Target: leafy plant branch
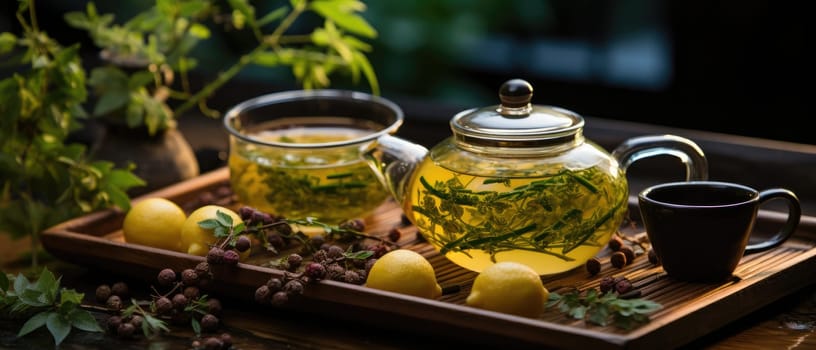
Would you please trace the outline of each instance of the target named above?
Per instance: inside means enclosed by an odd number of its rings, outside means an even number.
[[[204,115],[217,118],[220,113],[206,107],[206,100],[249,65],[272,67],[289,65],[296,80],[307,89],[328,87],[331,83],[329,75],[346,72],[356,84],[364,75],[374,94],[380,94],[375,72],[365,54],[372,48],[357,37],[375,38],[377,33],[360,15],[366,8],[365,4],[356,0],[291,0],[289,6],[281,6],[259,17],[255,7],[246,0],[228,0],[230,14],[226,15],[213,0],[189,0],[179,1],[157,0],[155,6],[120,25],[114,23],[112,14],[99,15],[91,1],[84,12],[72,12],[65,15],[66,21],[72,26],[87,30],[97,46],[114,58],[129,58],[145,68],[127,75],[117,66],[97,67],[92,73],[90,84],[99,97],[93,115],[124,119],[129,127],[146,126],[151,135],[162,129],[173,127],[175,118],[196,106]],[[197,43],[210,37],[211,32],[205,21],[211,18],[221,21],[226,18],[235,30],[248,30],[257,42],[255,47],[243,55],[195,93],[190,88],[188,74],[198,63],[191,53]],[[286,33],[306,12],[313,12],[324,19],[323,27],[315,28],[309,35]],[[167,99],[182,101],[174,109],[169,108]],[[181,77],[180,89],[174,86],[176,73]],[[276,23],[274,29],[266,35],[265,29]]]
[[[81,127],[81,120],[87,116],[82,105],[87,98],[86,77],[78,53],[78,46],[63,47],[40,29],[36,19],[35,7],[32,0],[20,1],[16,16],[23,30],[20,36],[7,32],[0,34],[0,57],[4,57],[18,71],[0,81],[0,155],[0,233],[8,234],[15,239],[30,236],[32,249],[31,265],[38,266],[39,235],[42,230],[76,216],[96,210],[116,206],[126,210],[130,204],[126,191],[131,187],[144,185],[143,181],[134,175],[129,168],[115,168],[112,162],[88,160],[84,145],[67,142],[69,134]]]

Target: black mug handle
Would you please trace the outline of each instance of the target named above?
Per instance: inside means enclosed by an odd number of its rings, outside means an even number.
[[[777,198],[784,199],[788,207],[788,217],[783,227],[773,236],[762,242],[746,245],[745,254],[758,252],[772,248],[782,243],[792,235],[800,222],[801,212],[801,206],[798,197],[790,190],[778,188],[774,188],[760,191],[758,200],[760,205],[769,200]]]

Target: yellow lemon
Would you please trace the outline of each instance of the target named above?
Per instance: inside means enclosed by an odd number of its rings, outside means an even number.
[[[228,215],[233,221],[232,225],[234,226],[242,222],[241,218],[237,213],[230,209],[225,207],[214,205],[207,205],[194,210],[186,219],[181,229],[181,250],[191,255],[206,256],[212,244],[216,243],[218,239],[214,234],[214,229],[201,228],[199,222],[210,219],[216,219],[218,211]]]
[[[182,226],[186,219],[186,214],[176,203],[164,198],[155,197],[145,199],[134,204],[125,216],[122,228],[125,241],[131,243],[176,251],[180,251],[180,237]]]
[[[483,270],[475,279],[469,295],[466,300],[467,305],[479,308],[527,317],[539,317],[544,310],[550,293],[544,286],[538,274],[529,266],[513,262],[499,262]]]
[[[430,262],[418,253],[407,249],[396,249],[385,254],[377,260],[371,268],[367,277],[366,286],[372,288],[427,298],[434,299],[441,296],[441,287],[437,282],[435,272]]]

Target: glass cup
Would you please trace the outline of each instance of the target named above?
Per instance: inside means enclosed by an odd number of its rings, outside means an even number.
[[[691,181],[660,184],[645,189],[638,194],[639,209],[648,237],[666,273],[676,279],[694,282],[719,282],[730,277],[744,254],[762,251],[778,246],[790,237],[798,225],[801,215],[799,198],[788,189],[774,188],[759,191],[740,184],[712,181]],[[776,199],[784,200],[787,204],[788,214],[785,224],[774,235],[749,243],[759,207],[764,203]]]
[[[225,116],[224,125],[230,136],[230,148],[228,164],[232,189],[241,203],[272,214],[292,218],[312,217],[328,223],[363,217],[382,204],[390,195],[363,157],[367,154],[377,154],[378,138],[396,132],[403,122],[403,111],[394,103],[381,97],[359,92],[339,90],[297,90],[264,95],[243,102],[230,109]]]

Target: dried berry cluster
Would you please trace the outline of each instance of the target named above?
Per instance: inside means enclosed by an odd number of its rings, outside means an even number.
[[[617,293],[620,295],[625,295],[628,293],[632,292],[634,288],[632,282],[627,278],[622,276],[616,277],[606,276],[601,279],[599,283],[599,288],[602,294],[612,291]]]
[[[207,284],[212,277],[208,263],[202,262],[193,269],[185,269],[178,273],[169,268],[162,269],[157,276],[158,284],[168,291],[154,296],[149,309],[158,316],[166,317],[179,325],[195,320],[202,332],[213,332],[218,329],[220,321],[218,316],[221,312],[221,304],[218,299],[208,297],[201,293],[200,286]]]
[[[356,244],[351,245],[349,249],[344,249],[339,245],[323,243],[313,254],[310,262],[304,263],[304,259],[300,254],[294,253],[281,260],[277,266],[283,270],[283,275],[274,275],[263,285],[257,288],[255,294],[255,299],[258,303],[278,306],[286,304],[290,299],[303,293],[305,285],[325,279],[360,285],[364,284],[368,273],[376,260],[389,251],[389,247],[382,244],[367,246]]]
[[[612,253],[609,258],[611,266],[620,269],[633,263],[638,256],[643,254],[647,247],[648,243],[645,237],[639,238],[631,238],[625,237],[619,234],[615,234],[611,238],[607,246]],[[588,273],[593,276],[600,273],[602,265],[600,259],[594,257],[586,262],[585,267]],[[659,264],[653,250],[649,249],[649,261],[655,264]]]
[[[224,350],[232,348],[233,344],[232,337],[229,333],[223,333],[217,336],[209,336],[204,338],[200,340],[194,340],[192,343],[192,348],[195,350]]]

